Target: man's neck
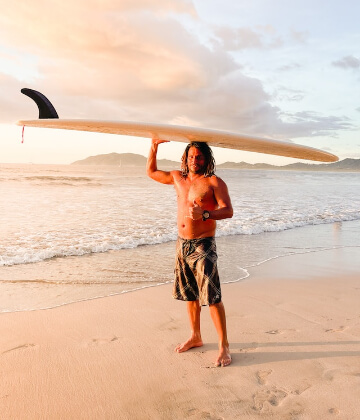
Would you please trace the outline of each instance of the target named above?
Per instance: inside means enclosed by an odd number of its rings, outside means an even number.
[[[204,173],[195,173],[189,172],[187,176],[190,181],[194,181],[203,177],[204,177]]]

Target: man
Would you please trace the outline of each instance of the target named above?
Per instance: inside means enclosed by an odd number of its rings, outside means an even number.
[[[157,169],[157,155],[158,145],[168,141],[164,140],[153,139],[147,163],[147,175],[159,183],[174,185],[177,194],[178,212],[177,219],[178,233],[177,252],[173,293],[174,298],[187,301],[187,309],[190,322],[191,334],[189,339],[176,347],[175,351],[180,353],[203,345],[200,329],[200,313],[202,305],[209,305],[211,316],[219,337],[219,353],[215,363],[216,366],[228,366],[231,362],[231,358],[227,336],[225,310],[221,298],[221,292],[217,266],[217,258],[215,240],[216,220],[231,218],[233,214],[231,202],[226,184],[214,174],[215,164],[211,149],[206,143],[191,143],[187,146],[182,158],[181,171],[176,170],[169,172]]]

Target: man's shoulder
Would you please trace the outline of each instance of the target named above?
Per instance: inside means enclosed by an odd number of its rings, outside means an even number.
[[[216,186],[220,185],[224,185],[225,183],[220,177],[214,174],[208,177],[207,178],[212,185]]]
[[[178,180],[182,178],[182,176],[183,176],[181,171],[177,170],[173,170],[170,172],[173,177],[174,180]]]

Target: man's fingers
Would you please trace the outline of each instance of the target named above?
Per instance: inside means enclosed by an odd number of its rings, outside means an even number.
[[[190,217],[192,220],[198,220],[200,219],[202,215],[201,216],[201,211],[197,210],[202,208],[197,204],[196,199],[194,199],[192,204],[194,205],[191,207],[189,207],[189,211]]]
[[[155,144],[159,144],[163,143],[170,142],[169,140],[164,140],[156,138],[152,138],[152,143]]]

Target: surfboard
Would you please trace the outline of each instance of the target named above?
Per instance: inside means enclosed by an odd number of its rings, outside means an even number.
[[[33,120],[21,120],[16,123],[21,126],[96,132],[146,138],[154,138],[179,142],[206,142],[211,146],[289,157],[307,160],[326,162],[334,162],[338,160],[337,156],[322,150],[291,142],[251,136],[225,131],[195,127],[149,123],[145,122],[66,119],[59,118],[55,109],[49,100],[42,93],[29,89],[22,89],[22,93],[30,97],[37,103],[39,110],[39,119]]]

